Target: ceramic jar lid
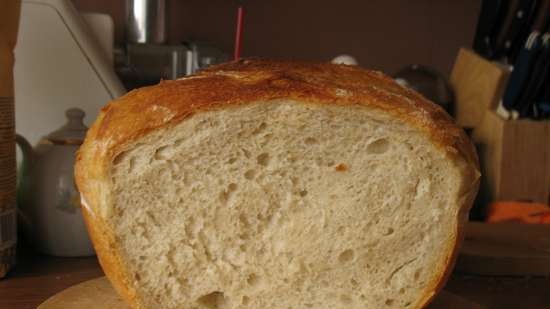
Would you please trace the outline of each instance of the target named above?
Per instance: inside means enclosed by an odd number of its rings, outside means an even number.
[[[78,108],[71,108],[66,111],[67,122],[62,127],[55,131],[49,134],[46,139],[54,144],[61,144],[80,145],[83,141],[87,132],[88,128],[84,125],[83,120],[85,116],[85,112]]]

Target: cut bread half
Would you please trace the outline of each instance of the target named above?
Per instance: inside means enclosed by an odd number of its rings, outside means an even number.
[[[441,109],[414,92],[398,85],[380,73],[349,66],[256,60],[244,60],[216,66],[187,78],[133,91],[106,106],[90,130],[77,158],[76,178],[89,231],[106,274],[120,294],[136,309],[207,309],[266,308],[289,309],[326,308],[422,308],[440,288],[452,266],[462,227],[478,186],[477,158],[472,145],[464,134]]]

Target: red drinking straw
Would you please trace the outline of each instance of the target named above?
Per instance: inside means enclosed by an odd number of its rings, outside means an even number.
[[[237,17],[236,32],[235,36],[234,55],[234,60],[236,60],[240,59],[242,41],[243,21],[243,14],[244,14],[242,5],[241,4],[238,8],[237,13]]]

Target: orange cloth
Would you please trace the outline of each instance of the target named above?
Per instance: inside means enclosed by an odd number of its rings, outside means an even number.
[[[489,205],[488,215],[486,221],[491,223],[515,221],[516,222],[536,224],[550,224],[550,207],[544,204],[521,202],[494,202]]]

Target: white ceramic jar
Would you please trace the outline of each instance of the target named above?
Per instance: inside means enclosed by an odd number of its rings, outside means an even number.
[[[23,153],[23,162],[20,172],[20,178],[18,192],[18,204],[20,216],[20,221],[26,237],[39,252],[56,256],[88,256],[96,254],[89,239],[80,208],[80,197],[74,183],[73,169],[76,152],[84,139],[87,128],[83,125],[84,111],[74,108],[67,110],[66,114],[68,121],[65,125],[42,139],[34,149],[23,137],[17,135],[17,142]]]

